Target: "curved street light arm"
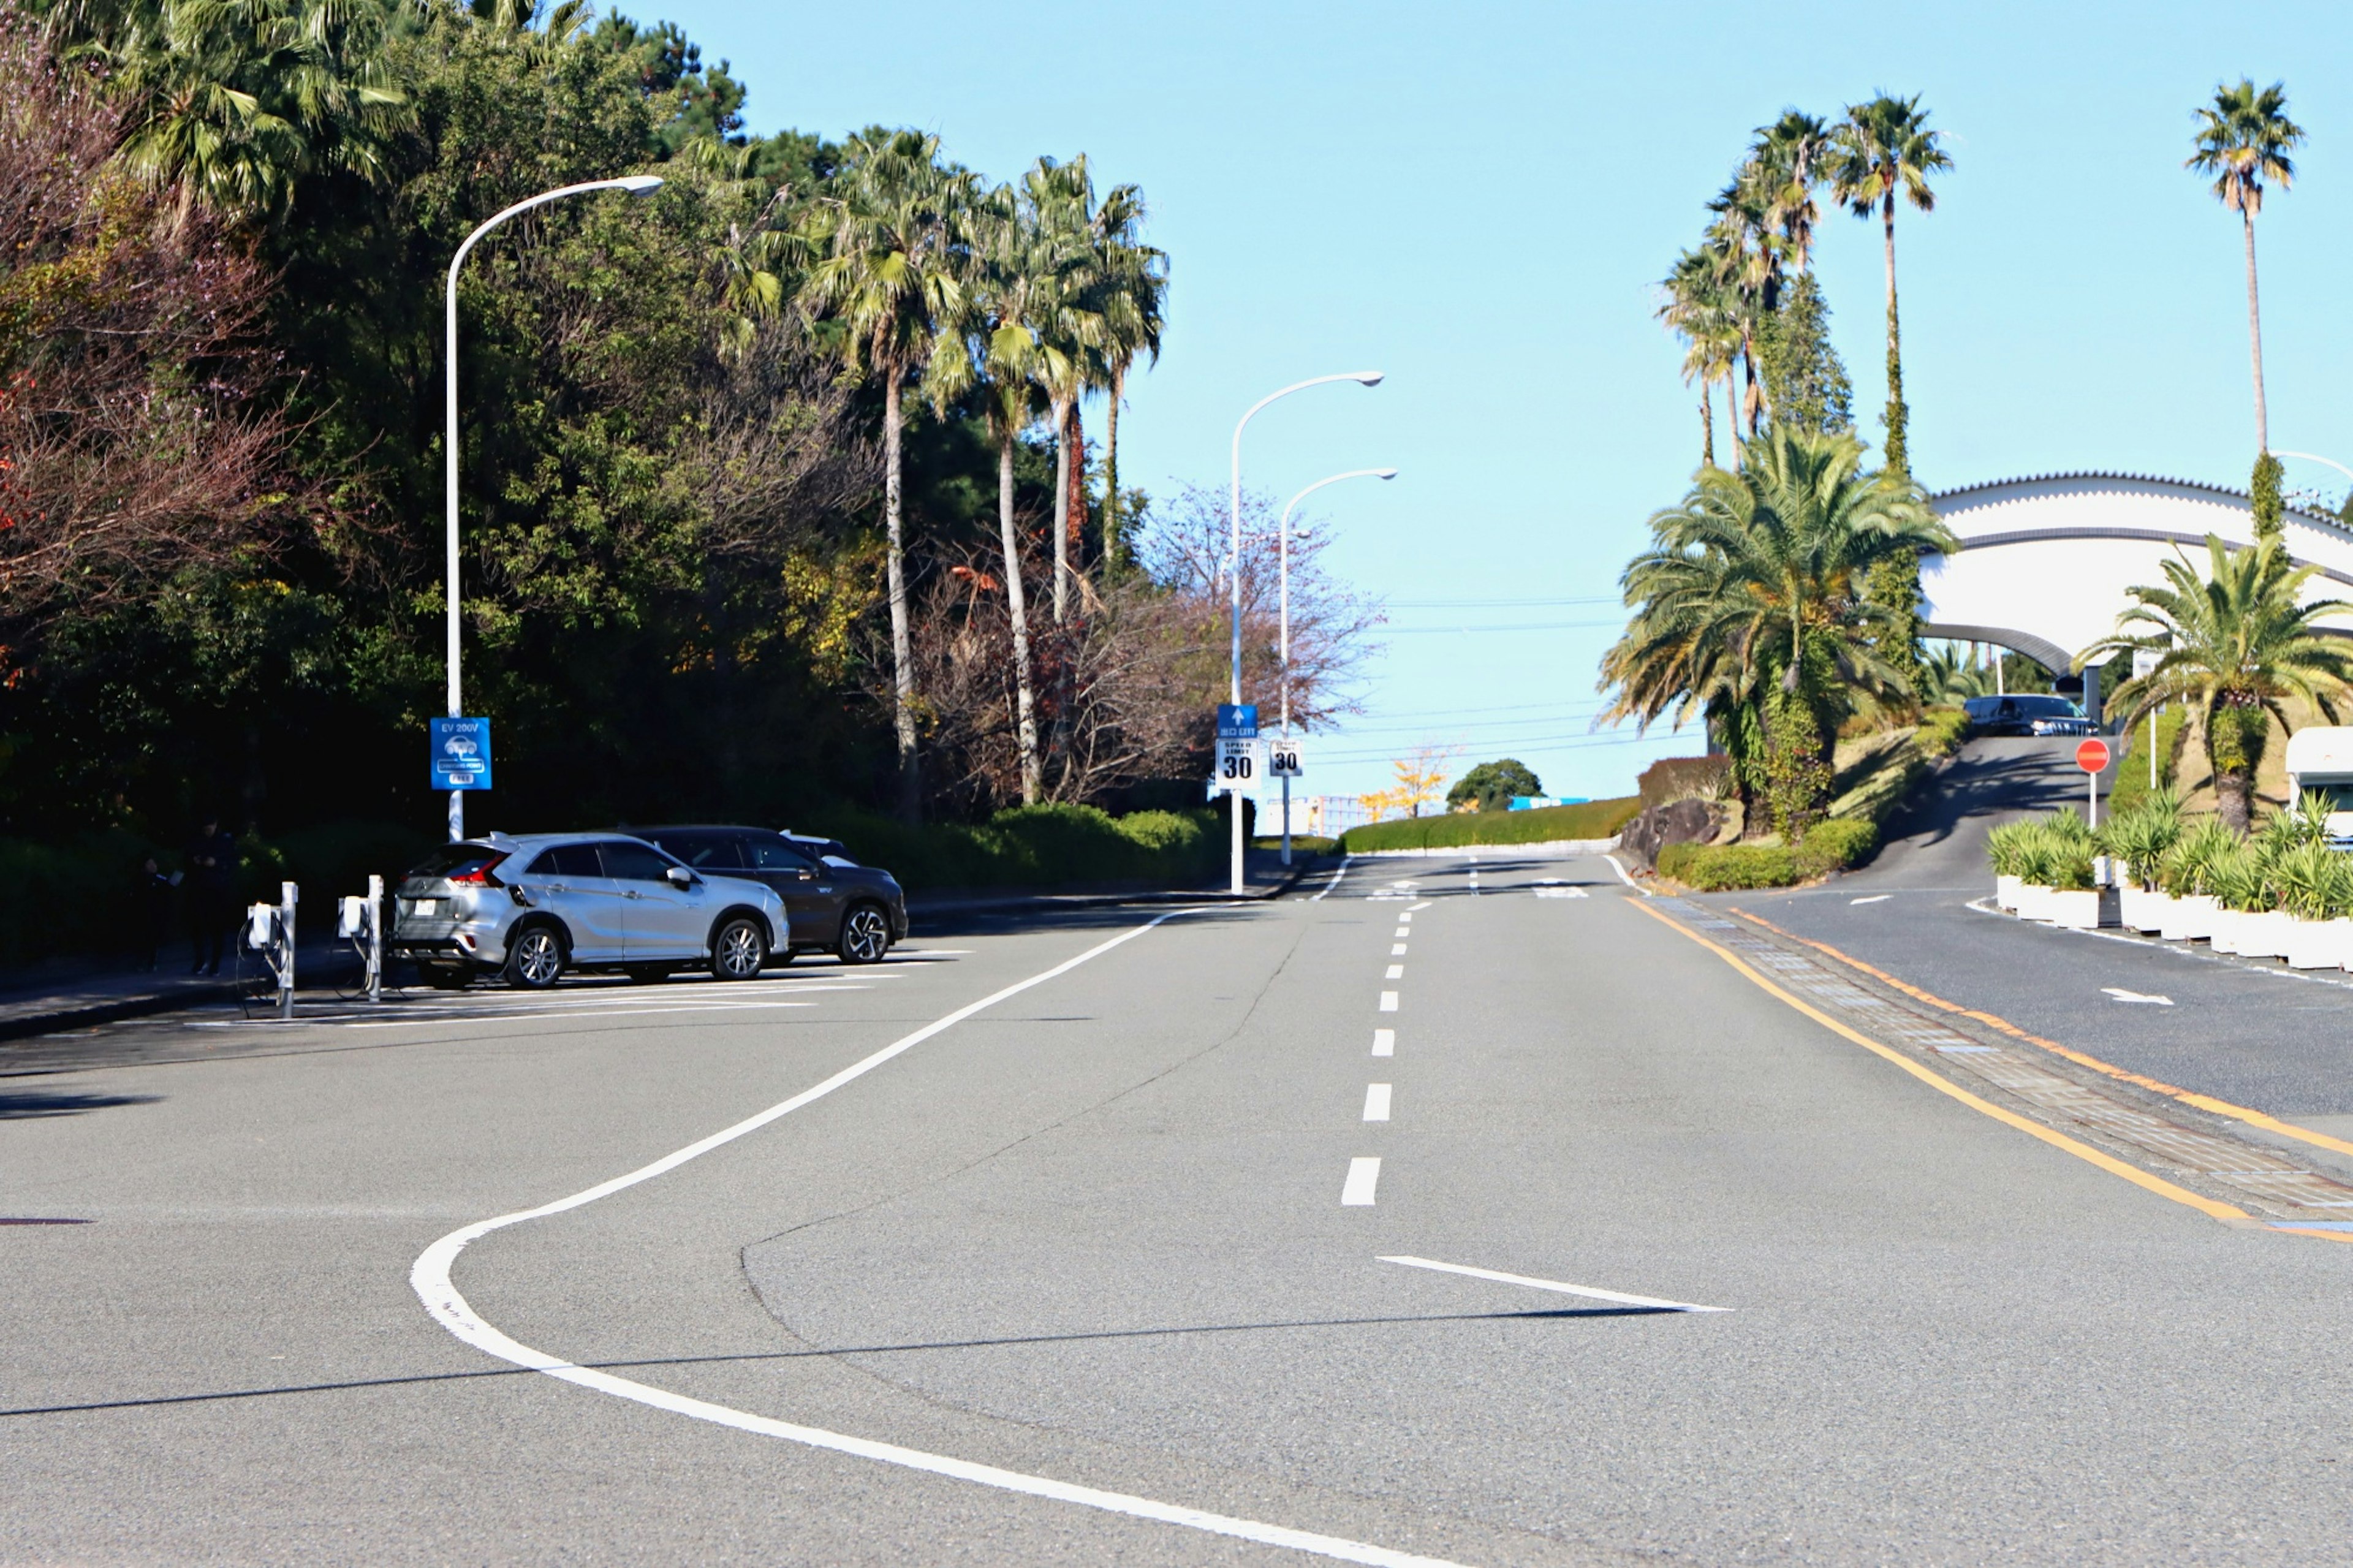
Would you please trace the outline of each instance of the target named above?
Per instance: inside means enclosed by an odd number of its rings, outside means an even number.
[[[2353,468],[2331,459],[2316,454],[2274,448],[2270,455],[2284,458],[2295,458],[2316,462],[2331,468],[2353,480]]]
[[[1281,601],[1279,655],[1282,733],[1287,738],[1290,733],[1289,681],[1290,632],[1287,561],[1291,518],[1306,497],[1327,486],[1351,479],[1376,478],[1387,481],[1398,476],[1396,468],[1361,468],[1331,475],[1303,489],[1285,505],[1279,528],[1279,573]]]

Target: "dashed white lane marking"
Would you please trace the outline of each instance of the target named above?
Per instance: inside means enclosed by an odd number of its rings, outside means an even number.
[[[1401,925],[1409,925],[1413,917],[1413,911],[1411,908],[1404,911],[1400,911],[1396,918]]]
[[[1404,965],[1393,963],[1388,966],[1384,977],[1390,980],[1401,979],[1404,972]]]
[[[1390,1120],[1392,1085],[1386,1083],[1367,1084],[1362,1118],[1365,1122],[1385,1122]]]
[[[1725,1312],[1735,1309],[1694,1304],[1641,1296],[1407,1256],[1381,1256],[1379,1261],[1454,1274],[1632,1306],[1682,1312]]]
[[[2174,1005],[2169,997],[2159,994],[2145,994],[2119,987],[2102,987],[2105,994],[2120,1003],[2169,1006]]]
[[[1342,863],[1324,888],[1312,897],[1311,901],[1321,901],[1335,889],[1350,868],[1353,856],[1344,856]]]
[[[1393,944],[1391,951],[1391,957],[1401,957],[1407,955],[1408,948],[1405,942],[1400,942]]]
[[[1378,1157],[1353,1157],[1350,1162],[1340,1201],[1344,1206],[1374,1206],[1381,1162]]]
[[[750,1414],[566,1362],[515,1341],[480,1318],[453,1283],[450,1270],[466,1246],[495,1230],[572,1210],[659,1176],[806,1106],[990,1006],[1069,972],[1180,915],[1205,912],[1199,910],[1169,910],[1045,971],[956,1009],[786,1100],[630,1173],[549,1204],[469,1225],[440,1238],[420,1255],[411,1271],[411,1284],[430,1314],[457,1338],[499,1359],[591,1390],[723,1426],[993,1488],[1381,1568],[1461,1568],[1459,1564],[1348,1540],[1069,1483]]]
[[[1384,991],[1380,993],[1378,1008],[1383,1012],[1395,1012],[1398,1010],[1398,993],[1394,991]]]
[[[1553,886],[1538,886],[1534,890],[1535,897],[1540,899],[1577,900],[1587,899],[1588,894],[1581,888]]]
[[[1395,1045],[1395,1030],[1388,1028],[1377,1028],[1374,1032],[1371,1054],[1376,1057],[1393,1057]]]
[[[1849,903],[1856,906],[1871,904],[1889,900],[1893,895],[1885,894],[1852,898]]]

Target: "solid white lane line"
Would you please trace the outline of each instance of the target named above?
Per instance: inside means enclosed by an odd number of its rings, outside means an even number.
[[[603,1008],[532,1013],[509,1013],[488,1016],[456,1015],[385,1019],[373,1018],[350,1021],[343,1026],[354,1028],[387,1028],[406,1026],[442,1026],[455,1025],[504,1025],[517,1022],[646,1016],[676,1016],[735,1011],[746,1012],[817,1006],[813,1002],[774,1002],[685,1007]],[[297,1017],[297,1023],[311,1021]]]
[[[1382,991],[1379,999],[1379,1010],[1383,1012],[1395,1012],[1398,1010],[1398,993],[1394,991]]]
[[[1395,980],[1401,979],[1404,972],[1404,965],[1393,963],[1388,966],[1385,974],[1385,979]]]
[[[1353,856],[1344,856],[1343,862],[1324,888],[1312,897],[1311,901],[1321,901],[1337,887],[1349,869]]]
[[[1405,913],[1400,915],[1400,919],[1409,918],[1411,912],[1431,907],[1434,900],[1425,900],[1421,901],[1412,904]]]
[[[1379,1261],[1434,1270],[1627,1305],[1684,1312],[1723,1312],[1735,1309],[1693,1304],[1640,1296],[1407,1256],[1381,1256]]]
[[[1381,1163],[1379,1157],[1356,1157],[1351,1159],[1340,1200],[1343,1206],[1373,1206]]]
[[[1623,866],[1614,855],[1606,855],[1602,858],[1610,865],[1621,881],[1629,888],[1646,897],[1651,896],[1649,890],[1638,885]]]
[[[1366,1122],[1390,1121],[1391,1094],[1392,1086],[1387,1083],[1375,1083],[1367,1085],[1362,1118]]]
[[[1395,1030],[1388,1028],[1377,1028],[1374,1032],[1371,1054],[1376,1057],[1390,1057],[1394,1055]]]
[[[1406,955],[1408,951],[1407,945],[1402,942],[1392,944],[1391,956],[1396,957],[1401,957]]]
[[[1850,900],[1851,905],[1866,905],[1887,900],[1893,895],[1882,894],[1870,896],[1854,898]]]
[[[884,1047],[794,1097],[638,1169],[547,1205],[474,1223],[441,1237],[419,1255],[409,1281],[430,1314],[456,1337],[493,1357],[601,1393],[712,1424],[1001,1489],[1382,1568],[1461,1568],[1457,1564],[1368,1544],[1052,1479],[754,1415],[575,1364],[519,1342],[482,1320],[455,1286],[450,1272],[465,1247],[484,1235],[527,1221],[564,1213],[659,1176],[807,1105],[988,1007],[1067,973],[1180,915],[1206,912],[1177,909],[1155,917],[1045,971],[963,1006]]]

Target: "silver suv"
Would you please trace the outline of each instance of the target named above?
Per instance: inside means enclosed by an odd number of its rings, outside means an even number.
[[[510,837],[500,833],[447,846],[408,874],[396,889],[390,952],[415,961],[429,985],[461,988],[477,974],[497,973],[519,989],[552,986],[567,970],[618,970],[649,981],[686,966],[705,966],[720,980],[754,979],[774,952],[791,951],[787,909],[776,892],[755,880],[695,871],[642,839],[607,833]]]

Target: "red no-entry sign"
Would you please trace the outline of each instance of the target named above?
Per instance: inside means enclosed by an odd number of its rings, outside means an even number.
[[[2111,758],[2110,749],[2105,741],[2095,738],[2082,741],[2075,752],[2077,766],[2088,773],[2096,773],[2105,770],[2109,764]]]

